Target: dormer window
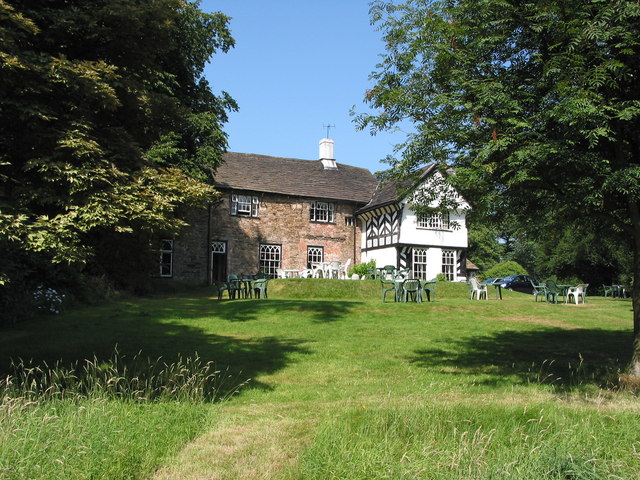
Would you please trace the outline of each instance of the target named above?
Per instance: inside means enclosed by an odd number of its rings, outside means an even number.
[[[333,203],[325,202],[315,201],[311,203],[310,212],[310,221],[315,222],[330,223],[334,223],[334,215],[335,207]]]
[[[257,217],[259,212],[259,200],[257,196],[233,194],[231,196],[230,213],[234,216]]]

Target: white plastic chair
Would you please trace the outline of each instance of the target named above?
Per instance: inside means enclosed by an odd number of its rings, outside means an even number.
[[[336,279],[339,278],[341,267],[341,262],[337,261],[333,261],[329,263],[328,271],[329,273],[328,278],[332,278]]]
[[[486,284],[480,284],[475,276],[469,279],[470,289],[470,299],[476,298],[478,300],[482,299],[483,295],[485,300],[488,300],[488,293]]]
[[[312,278],[323,278],[325,277],[323,269],[324,268],[322,263],[313,263],[311,266],[312,274]]]
[[[286,275],[283,269],[279,268],[276,269],[276,274],[277,278],[283,279],[286,278]]]
[[[347,279],[348,277],[348,273],[349,267],[351,263],[351,258],[349,258],[345,263],[343,267],[341,267],[339,277],[343,279]]]
[[[579,298],[582,297],[582,304],[586,303],[586,291],[589,284],[581,284],[575,287],[569,287],[565,299],[565,303],[568,303],[569,297],[573,296],[575,304],[579,304]]]

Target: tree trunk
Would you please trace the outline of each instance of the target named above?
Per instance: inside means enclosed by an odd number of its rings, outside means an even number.
[[[636,379],[640,379],[640,208],[637,201],[630,199],[629,203],[630,205],[631,219],[634,237],[633,242],[634,247],[633,264],[633,279],[632,294],[633,316],[633,352],[630,366],[629,367],[629,375]]]

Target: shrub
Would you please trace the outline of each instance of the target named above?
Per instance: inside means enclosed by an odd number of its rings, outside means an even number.
[[[528,274],[524,267],[514,261],[508,261],[499,263],[480,275],[479,275],[482,279],[493,278],[503,278],[510,275],[523,274]]]
[[[373,259],[366,263],[362,263],[356,264],[348,271],[349,276],[356,274],[360,277],[367,274],[369,269],[376,269],[376,263]]]

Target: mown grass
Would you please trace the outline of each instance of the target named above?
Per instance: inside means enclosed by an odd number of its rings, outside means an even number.
[[[157,469],[154,479],[209,478],[281,478],[285,479],[340,478],[640,478],[640,441],[637,397],[617,390],[617,378],[631,355],[631,306],[628,301],[590,297],[587,306],[536,304],[530,296],[505,291],[505,300],[468,301],[464,284],[438,284],[437,301],[427,304],[381,304],[379,283],[323,280],[283,280],[270,283],[269,300],[216,301],[209,289],[172,297],[140,299],[68,312],[58,317],[44,317],[2,332],[0,369],[9,372],[9,358],[27,357],[64,367],[93,358],[98,366],[108,364],[116,347],[124,359],[161,357],[162,365],[177,365],[183,358],[194,358],[222,373],[213,395],[191,399],[159,395],[146,400],[83,393],[64,402],[57,396],[42,401],[17,392],[4,396],[0,442],[0,478],[64,478],[117,478],[147,478]],[[226,398],[246,380],[239,394],[223,404],[211,403],[212,399]],[[141,371],[127,360],[123,364],[137,377]]]

